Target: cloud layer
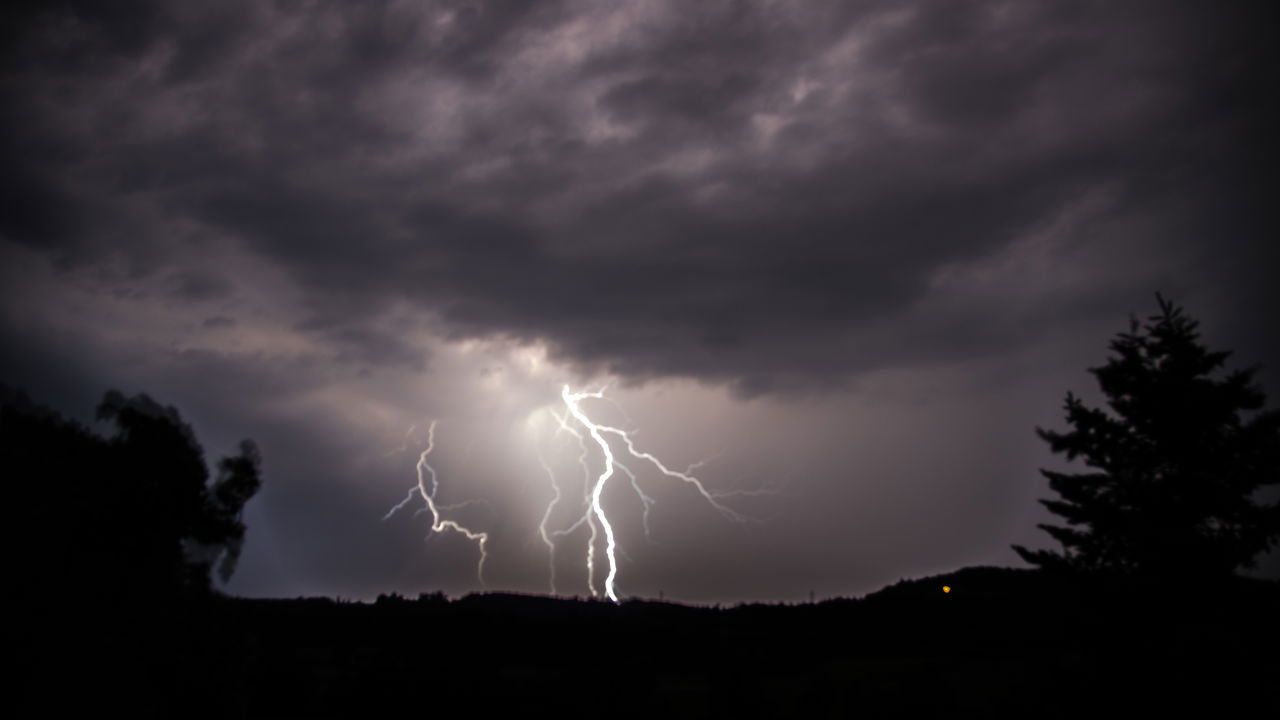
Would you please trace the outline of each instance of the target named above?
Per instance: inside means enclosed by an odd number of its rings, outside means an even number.
[[[109,263],[126,277],[175,271],[174,302],[210,301],[237,293],[243,280],[204,262],[210,246],[227,244],[283,271],[300,296],[296,326],[364,363],[418,365],[422,354],[378,323],[406,305],[455,336],[545,340],[559,358],[633,377],[688,376],[736,383],[747,390],[827,382],[869,368],[990,349],[987,341],[911,330],[964,269],[1017,251],[1037,236],[1072,278],[1025,290],[1017,308],[957,309],[954,323],[997,326],[1061,312],[1062,295],[1123,293],[1155,283],[1194,292],[1187,268],[1212,241],[1217,275],[1268,257],[1260,234],[1275,227],[1258,212],[1273,110],[1264,96],[1276,64],[1259,45],[1260,19],[1228,4],[1194,9],[1105,3],[888,3],[396,4],[242,4],[42,5],[10,24],[5,79],[5,239],[44,251],[64,268]],[[1150,255],[1119,278],[1087,265],[1128,248]],[[1000,281],[973,277],[954,293],[970,298]]]

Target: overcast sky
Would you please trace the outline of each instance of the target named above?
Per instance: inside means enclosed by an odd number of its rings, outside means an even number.
[[[1099,399],[1086,368],[1105,362],[1109,337],[1156,309],[1156,290],[1188,307],[1211,346],[1236,350],[1235,365],[1263,364],[1263,386],[1280,394],[1276,278],[1276,10],[1260,2],[910,2],[581,2],[30,2],[1,10],[0,162],[0,380],[86,421],[108,387],[178,406],[214,458],[248,435],[262,446],[267,484],[247,510],[248,544],[230,591],[250,595],[373,597],[381,592],[549,591],[551,565],[537,525],[565,530],[585,511],[578,440],[557,428],[563,384],[607,393],[581,406],[597,421],[636,431],[634,443],[680,471],[690,465],[721,504],[751,519],[739,523],[646,462],[628,462],[650,504],[619,474],[601,496],[618,537],[618,594],[722,603],[864,593],[899,579],[976,564],[1020,565],[1010,543],[1045,546],[1042,467],[1061,467],[1032,428],[1061,427],[1065,391]],[[422,498],[383,521],[409,489],[433,419],[438,496],[444,516],[488,536],[484,586],[476,576],[477,546],[456,533],[432,534]],[[587,527],[557,538],[557,591],[587,595]],[[603,466],[588,437],[588,477]],[[554,493],[545,463],[565,494],[548,515]]]

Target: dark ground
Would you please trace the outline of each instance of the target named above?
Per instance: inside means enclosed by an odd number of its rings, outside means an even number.
[[[124,710],[131,717],[368,717],[407,712],[426,718],[453,711],[477,715],[548,712],[557,717],[910,716],[927,715],[1061,717],[1206,711],[1216,717],[1279,717],[1280,583],[1248,580],[1206,585],[1112,579],[1064,579],[1026,570],[969,568],[945,576],[903,582],[858,600],[833,600],[810,605],[701,608],[642,601],[613,604],[500,594],[473,595],[451,602],[440,596],[384,597],[371,604],[314,599],[256,600],[226,598],[150,607],[101,601],[55,599],[22,617],[11,615],[8,646],[20,670],[10,672],[16,718]]]

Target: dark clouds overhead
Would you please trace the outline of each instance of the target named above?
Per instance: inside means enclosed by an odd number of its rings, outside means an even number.
[[[1263,210],[1276,62],[1262,29],[1271,11],[1243,3],[892,3],[551,3],[43,4],[10,12],[4,79],[5,239],[39,249],[67,268],[112,259],[141,274],[175,266],[186,273],[179,297],[234,291],[235,280],[199,270],[201,243],[229,242],[284,270],[303,295],[304,326],[339,343],[362,344],[372,362],[403,363],[408,350],[354,336],[398,301],[439,319],[454,337],[504,336],[546,340],[565,359],[634,376],[682,375],[757,385],[825,382],[873,367],[952,351],[982,352],[981,343],[923,348],[908,328],[938,288],[939,274],[1011,252],[1034,233],[1053,233],[1054,251],[1147,243],[1160,252],[1124,275],[1070,293],[1189,292],[1275,256],[1265,245],[1274,224]],[[1062,297],[1048,291],[1023,297],[1003,315],[1053,313]],[[1073,225],[1047,229],[1098,192],[1107,200]],[[1215,262],[1197,263],[1210,241]],[[957,317],[970,325],[1002,319]]]

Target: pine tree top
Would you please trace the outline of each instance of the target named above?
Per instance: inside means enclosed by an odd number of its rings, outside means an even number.
[[[1257,489],[1280,481],[1280,413],[1263,410],[1266,396],[1253,380],[1255,369],[1224,371],[1230,352],[1210,350],[1201,342],[1197,323],[1171,302],[1157,295],[1160,312],[1143,324],[1132,318],[1129,331],[1118,334],[1110,343],[1111,356],[1104,365],[1090,369],[1107,399],[1107,409],[1090,407],[1070,391],[1064,402],[1068,431],[1035,429],[1052,451],[1083,462],[1091,472],[1075,474],[1041,471],[1060,499],[1040,501],[1053,513],[1064,519],[1068,527],[1040,526],[1064,547],[1062,553],[1014,547],[1025,560],[1039,566],[1155,573],[1225,574],[1248,565],[1280,537],[1280,508],[1256,502]]]

